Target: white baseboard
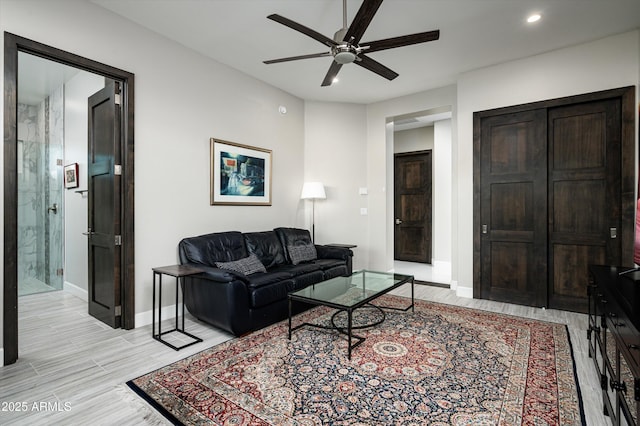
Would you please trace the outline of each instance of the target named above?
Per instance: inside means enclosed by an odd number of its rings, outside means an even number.
[[[83,300],[83,301],[88,302],[88,291],[69,282],[65,281],[64,284],[64,290]],[[148,325],[152,323],[152,310],[142,312],[135,315],[135,328],[136,328]],[[161,316],[163,320],[175,318],[175,305],[171,305],[169,306],[165,306],[162,310]],[[181,307],[179,313],[182,314]]]
[[[63,287],[64,291],[66,291],[81,299],[86,302],[88,302],[88,291],[69,282],[65,281]]]
[[[152,314],[152,310],[142,312],[135,315],[135,328],[137,328],[151,324],[153,318]],[[175,305],[170,305],[162,308],[161,313],[161,317],[163,321],[169,319],[175,318]],[[181,317],[182,313],[182,308],[180,305],[178,313]]]
[[[473,288],[456,286],[456,294],[458,297],[469,298],[473,298]]]

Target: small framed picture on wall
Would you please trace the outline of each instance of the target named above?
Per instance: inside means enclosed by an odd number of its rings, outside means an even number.
[[[78,163],[72,163],[64,167],[64,185],[65,189],[77,188],[79,186],[78,175]]]

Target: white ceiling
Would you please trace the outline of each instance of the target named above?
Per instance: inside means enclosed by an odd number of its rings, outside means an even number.
[[[640,27],[640,0],[386,0],[381,6],[363,37],[362,42],[437,29],[441,30],[440,40],[427,43],[372,53],[372,57],[401,75],[390,82],[354,64],[345,65],[339,73],[340,82],[330,87],[319,87],[332,59],[328,57],[265,65],[263,60],[327,51],[322,44],[302,34],[266,18],[270,13],[277,13],[330,37],[342,26],[342,0],[89,0],[99,5],[216,60],[304,99],[343,102],[369,103],[452,84],[460,73],[494,64],[525,57],[631,30]],[[362,0],[348,0],[347,20],[350,24]],[[534,26],[525,22],[527,16],[534,12],[542,14],[542,19]]]
[[[18,102],[27,105],[37,105],[48,96],[56,89],[60,87],[79,72],[81,70],[25,53],[19,51],[18,58],[18,67],[19,71],[18,82]]]

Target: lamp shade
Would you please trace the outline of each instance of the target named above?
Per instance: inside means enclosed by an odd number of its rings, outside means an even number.
[[[303,186],[301,195],[301,199],[326,199],[326,196],[324,186],[321,182],[305,182]]]

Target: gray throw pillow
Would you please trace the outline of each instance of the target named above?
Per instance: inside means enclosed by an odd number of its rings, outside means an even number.
[[[287,248],[292,264],[296,265],[303,262],[317,259],[317,253],[314,244],[309,244],[307,245],[298,245],[294,246],[290,245]]]
[[[216,266],[221,269],[225,269],[241,273],[245,275],[250,275],[259,272],[266,272],[266,269],[259,259],[255,254],[251,254],[247,257],[235,261],[225,262],[215,262]]]

